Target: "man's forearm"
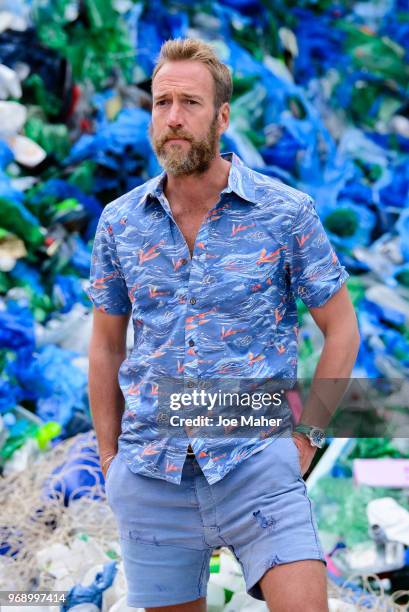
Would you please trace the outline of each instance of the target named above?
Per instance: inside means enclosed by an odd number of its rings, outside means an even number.
[[[314,374],[309,394],[301,416],[301,423],[325,428],[329,423],[348,386],[352,370],[355,363],[359,347],[359,336],[349,333],[326,337],[322,352]]]
[[[121,352],[114,352],[98,348],[89,352],[89,395],[91,412],[98,442],[101,464],[117,452],[117,444],[121,429],[121,420],[124,408],[124,399],[118,381],[118,370],[126,355]]]

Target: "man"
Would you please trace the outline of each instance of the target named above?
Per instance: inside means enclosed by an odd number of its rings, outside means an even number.
[[[159,410],[158,389],[166,375],[190,387],[205,379],[295,379],[297,356],[297,314],[294,297],[302,297],[326,340],[314,378],[349,378],[359,345],[356,317],[344,283],[348,275],[332,250],[309,195],[247,168],[236,155],[219,153],[219,138],[229,125],[229,103],[232,91],[231,75],[209,46],[192,38],[165,42],[152,77],[153,104],[150,139],[164,172],[106,206],[99,221],[93,250],[90,295],[95,307],[90,353],[89,387],[90,401],[107,488],[107,496],[118,523],[123,561],[128,585],[128,605],[153,610],[206,611],[206,590],[212,549],[226,545],[240,561],[248,592],[255,598],[265,599],[270,609],[279,612],[298,610],[319,612],[327,610],[325,561],[302,475],[310,465],[320,439],[313,436],[326,425],[325,415],[314,423],[312,407],[307,404],[302,416],[303,431],[289,435],[199,438],[158,434],[159,423],[167,416]],[[126,359],[126,330],[131,315],[134,332],[134,348]]]

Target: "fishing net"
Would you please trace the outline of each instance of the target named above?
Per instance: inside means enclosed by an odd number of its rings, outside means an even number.
[[[114,517],[106,499],[102,475],[100,469],[94,432],[88,432],[63,441],[22,472],[10,474],[2,479],[2,504],[0,534],[1,555],[0,560],[0,583],[3,589],[53,589],[56,577],[41,569],[37,555],[41,549],[57,544],[70,546],[82,536],[96,540],[102,549],[110,550],[112,541],[117,540],[117,531]],[[12,577],[12,585],[4,583]]]

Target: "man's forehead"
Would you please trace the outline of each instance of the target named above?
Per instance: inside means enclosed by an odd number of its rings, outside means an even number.
[[[206,90],[212,91],[212,76],[208,68],[198,61],[182,61],[167,62],[162,66],[156,75],[152,83],[152,90],[155,95],[162,93],[168,89],[175,88],[194,94],[195,93],[199,94]]]

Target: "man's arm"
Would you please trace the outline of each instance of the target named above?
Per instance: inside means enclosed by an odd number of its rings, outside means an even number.
[[[322,306],[309,309],[314,320],[324,335],[324,345],[312,381],[310,393],[301,416],[301,423],[325,428],[329,422],[347,388],[352,370],[359,350],[360,338],[356,315],[345,284]],[[325,379],[331,379],[327,383]]]
[[[116,453],[118,448],[117,444],[121,429],[121,419],[124,408],[124,398],[118,382],[118,371],[122,362],[126,357],[126,336],[130,313],[123,315],[112,315],[101,312],[94,307],[93,312],[93,325],[89,351],[89,372],[88,379],[89,389],[90,407],[97,438],[101,465],[104,476],[111,460]]]
[[[347,388],[352,370],[359,350],[360,338],[356,315],[345,284],[322,306],[309,309],[314,320],[324,335],[324,346],[312,380],[311,388],[300,419],[302,424],[316,426],[325,429],[329,422]],[[293,437],[300,453],[301,474],[305,474],[311,464],[314,455],[317,449],[311,445],[308,439],[302,434],[294,432]]]

